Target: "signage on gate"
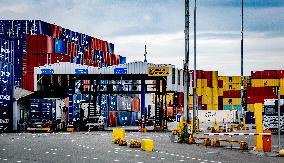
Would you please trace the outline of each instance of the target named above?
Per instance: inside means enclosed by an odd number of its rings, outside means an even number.
[[[88,74],[88,69],[75,69],[75,74]]]
[[[148,67],[148,76],[168,76],[169,74],[169,67]]]
[[[54,74],[54,70],[52,69],[41,69],[41,74]]]
[[[115,68],[114,70],[114,74],[127,74],[127,68]]]

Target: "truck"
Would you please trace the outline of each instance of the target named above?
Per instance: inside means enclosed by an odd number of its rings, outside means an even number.
[[[64,106],[64,102],[62,100],[58,99],[30,99],[30,103],[28,113],[27,131],[30,132],[51,132],[61,130],[65,127],[66,123],[67,111],[67,107]]]
[[[263,111],[263,129],[266,130],[270,130],[274,133],[278,132],[278,99],[266,99],[264,100]],[[281,99],[280,102],[280,132],[284,132],[284,99]]]
[[[101,113],[101,110],[99,105],[94,105],[94,103],[93,102],[83,101],[85,102],[81,102],[81,108],[82,108],[84,112],[84,116],[83,120],[86,124],[85,125],[89,131],[92,130],[104,130],[104,126],[105,126],[104,122],[104,118]]]

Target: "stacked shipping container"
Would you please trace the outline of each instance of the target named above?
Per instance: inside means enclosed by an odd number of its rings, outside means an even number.
[[[0,131],[7,131],[12,129],[12,116],[13,112],[12,108],[13,102],[13,95],[14,75],[14,52],[15,46],[14,41],[7,40],[3,39],[0,39],[0,50],[1,48],[0,57]]]
[[[126,62],[126,58],[119,55],[114,55],[114,44],[80,33],[69,30],[56,25],[39,20],[0,20],[0,37],[5,38],[14,39],[16,44],[17,44],[15,62],[16,60],[15,71],[16,78],[15,82],[18,86],[23,79],[22,87],[33,92],[33,72],[34,67],[41,66],[46,64],[62,62],[69,62],[91,66],[102,67],[112,65],[122,64]]]

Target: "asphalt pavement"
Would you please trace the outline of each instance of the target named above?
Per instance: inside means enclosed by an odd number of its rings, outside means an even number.
[[[91,162],[106,163],[110,162],[135,163],[150,163],[155,162],[166,163],[181,162],[204,163],[224,163],[228,162],[233,163],[245,162],[250,163],[273,163],[284,163],[284,158],[274,157],[264,154],[257,154],[249,150],[243,151],[237,148],[230,149],[225,147],[216,148],[210,147],[206,147],[201,144],[197,144],[191,145],[174,143],[170,142],[169,136],[170,134],[166,132],[158,133],[152,132],[146,133],[126,132],[126,140],[149,138],[155,140],[155,151],[151,152],[146,152],[139,149],[134,149],[127,146],[119,146],[111,142],[112,131],[95,131],[93,132],[77,132],[69,133],[65,132],[55,133],[39,133],[35,134],[27,133],[4,133],[0,134],[0,162],[31,163],[55,163],[59,162],[78,163],[87,163]]]

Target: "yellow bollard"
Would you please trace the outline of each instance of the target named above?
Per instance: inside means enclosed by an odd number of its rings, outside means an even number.
[[[279,156],[282,157],[284,157],[284,149],[281,149],[279,152]]]
[[[113,130],[112,139],[113,143],[117,138],[124,139],[125,139],[125,129],[123,128],[114,128]]]
[[[263,105],[261,103],[257,103],[255,104],[254,105],[255,110],[254,113],[255,119],[256,129],[256,133],[262,133],[263,131],[262,116],[262,112],[263,108],[262,110]],[[257,135],[256,138],[256,150],[261,151],[263,150],[263,144],[262,137],[261,135]]]
[[[142,150],[150,152],[154,150],[154,141],[150,139],[142,139],[142,144],[141,142]]]

